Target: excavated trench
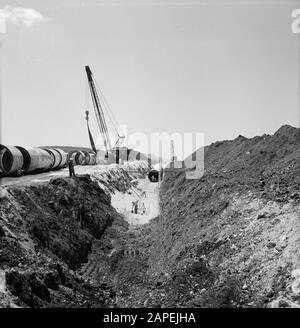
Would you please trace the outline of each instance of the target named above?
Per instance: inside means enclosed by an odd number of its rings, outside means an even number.
[[[216,158],[224,158],[228,152],[227,143],[210,146],[205,160],[212,162],[201,180],[186,180],[183,172],[172,172],[165,175],[160,187],[145,180],[147,166],[120,169],[115,167],[105,171],[94,171],[73,179],[61,177],[53,178],[50,182],[42,180],[32,184],[26,179],[26,184],[10,182],[1,188],[0,217],[0,306],[60,307],[300,307],[300,250],[299,246],[300,226],[300,192],[298,148],[294,157],[290,155],[284,160],[273,159],[263,150],[253,150],[253,158],[249,160],[247,140],[239,138],[234,142],[241,151],[236,153],[239,161],[216,163]],[[132,203],[137,197],[146,207],[145,215],[131,213]],[[263,139],[262,147],[271,148]],[[274,147],[278,145],[278,140],[274,140]],[[260,139],[254,141],[260,145]]]
[[[1,279],[0,306],[61,307],[96,307],[117,306],[116,299],[117,287],[119,279],[118,274],[114,274],[116,268],[128,256],[134,256],[138,252],[130,244],[135,233],[123,216],[112,205],[112,198],[118,198],[122,195],[127,195],[129,200],[141,191],[137,179],[145,177],[147,164],[140,163],[131,167],[119,168],[115,166],[107,170],[94,171],[86,175],[79,175],[75,178],[55,178],[51,180],[25,184],[19,183],[1,186],[0,221],[0,275]],[[122,207],[126,209],[126,200]]]
[[[172,278],[165,269],[164,260],[161,255],[165,253],[165,245],[161,244],[162,236],[159,199],[159,183],[150,183],[146,177],[147,164],[123,168],[113,167],[107,170],[93,171],[89,174],[79,175],[75,178],[55,177],[49,181],[36,177],[31,183],[27,178],[23,184],[21,177],[18,183],[11,182],[1,187],[0,219],[0,307],[103,307],[180,306],[176,295],[166,295],[173,287]],[[145,207],[144,213],[132,213],[132,203],[136,200]]]

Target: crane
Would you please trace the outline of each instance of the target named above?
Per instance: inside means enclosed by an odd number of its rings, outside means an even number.
[[[85,66],[88,82],[89,87],[94,109],[97,122],[106,152],[105,157],[107,159],[110,153],[116,152],[116,156],[117,164],[119,161],[119,152],[120,140],[125,138],[125,136],[119,133],[118,124],[115,118],[109,108],[109,107],[105,101],[102,93],[99,87],[98,89],[94,80],[92,72],[89,66]],[[116,131],[118,137],[116,143],[113,148],[107,126],[104,113],[104,107],[108,113],[112,124]],[[90,140],[92,149],[96,152],[96,148],[90,131],[88,121],[89,123],[89,112],[87,109],[86,113],[86,117],[89,135]],[[103,102],[101,105],[99,94],[103,97]],[[100,93],[96,90],[99,89]]]

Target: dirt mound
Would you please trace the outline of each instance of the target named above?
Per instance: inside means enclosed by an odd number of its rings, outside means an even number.
[[[1,189],[0,218],[0,305],[42,307],[63,306],[168,307],[300,307],[300,220],[300,130],[285,125],[272,136],[266,135],[250,139],[240,136],[233,140],[213,143],[205,148],[205,175],[199,180],[185,180],[185,172],[166,172],[160,190],[160,215],[143,226],[130,226],[111,205],[111,195],[115,196],[137,186],[136,179],[144,177],[147,170],[147,163],[141,163],[121,168],[115,166],[73,179],[59,178],[49,182],[30,185],[7,186]]]
[[[250,139],[240,136],[231,141],[217,142],[205,148],[205,174],[200,180],[186,180],[183,172],[170,172],[165,176],[161,189],[161,215],[158,222],[160,232],[157,241],[157,247],[153,251],[151,261],[156,262],[156,273],[171,276],[163,282],[174,295],[165,298],[173,301],[175,306],[225,307],[246,306],[276,306],[285,302],[285,306],[300,306],[299,291],[292,288],[297,278],[296,272],[300,267],[299,241],[300,179],[300,130],[289,126],[282,126],[273,136],[265,135]],[[168,304],[163,299],[161,304]]]
[[[97,276],[97,281],[92,277],[89,256],[96,258],[98,253],[109,263],[107,270],[111,269],[108,255],[113,248],[111,241],[105,234],[109,228],[108,235],[116,233],[115,230],[122,229],[126,232],[128,225],[111,205],[111,193],[118,191],[125,192],[135,184],[136,177],[144,174],[145,168],[142,164],[133,166],[133,171],[118,167],[112,167],[99,173],[95,172],[91,175],[79,175],[75,178],[55,178],[48,182],[24,185],[20,184],[1,187],[0,220],[0,267],[1,279],[0,306],[61,307],[105,307],[113,304],[114,292],[113,287],[102,280],[103,275]],[[88,274],[83,270],[82,268],[89,270]]]
[[[114,263],[119,261],[110,254],[117,247],[117,254],[121,255],[128,228],[128,224],[114,208],[111,204],[111,197],[118,193],[125,193],[137,184],[137,178],[144,177],[148,163],[140,161],[127,164],[123,167],[112,165],[102,168],[86,168],[87,174],[78,175],[74,178],[55,178],[47,182],[40,181],[33,183],[18,183],[1,186],[0,219],[0,307],[24,306],[35,307],[100,307],[115,306],[115,290],[113,272]]]
[[[32,186],[10,186],[2,190],[0,209],[0,270],[5,273],[7,293],[2,305],[15,305],[35,307],[70,306],[106,306],[108,299],[103,296],[103,289],[98,286],[94,287],[72,271],[88,260],[88,255],[91,251],[94,240],[100,239],[103,233],[112,223],[117,214],[110,204],[110,198],[97,183],[91,180],[89,175],[74,178],[60,178],[51,180],[50,183],[37,184]]]
[[[116,288],[115,305],[122,307],[294,307],[300,306],[300,292],[299,288],[300,272],[299,234],[300,230],[299,215],[300,206],[299,153],[299,130],[291,127],[284,127],[272,136],[264,136],[248,139],[240,135],[234,140],[215,143],[205,148],[205,174],[200,180],[186,180],[184,172],[166,172],[161,187],[161,215],[143,226],[121,230],[108,228],[104,237],[118,241],[112,253],[113,264],[109,275]],[[90,263],[101,263],[101,267],[105,267],[101,252],[97,259],[93,259]],[[95,268],[86,268],[95,273]]]

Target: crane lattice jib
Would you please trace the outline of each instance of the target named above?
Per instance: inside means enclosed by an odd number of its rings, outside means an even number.
[[[89,67],[90,66],[85,67],[88,79],[90,91],[93,103],[94,111],[95,109],[95,114],[97,121],[103,140],[106,151],[107,152],[112,150],[111,142],[110,139],[107,126],[105,119],[104,114],[99,98],[95,84],[93,80],[92,73]]]

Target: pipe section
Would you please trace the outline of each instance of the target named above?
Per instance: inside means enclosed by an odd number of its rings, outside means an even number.
[[[15,147],[19,149],[23,156],[24,161],[23,163],[22,170],[23,170],[27,173],[37,171],[45,170],[49,170],[53,164],[53,159],[50,153],[43,149],[30,147],[25,147],[17,146]]]
[[[96,165],[96,154],[91,152],[83,151],[77,151],[77,150],[67,153],[58,148],[46,148],[46,149],[30,147],[12,146],[0,145],[0,177],[7,176],[11,176],[29,173],[63,168],[67,166],[68,161],[71,159],[74,161],[74,165]]]
[[[0,176],[14,175],[16,173],[20,170],[22,169],[24,163],[23,156],[20,150],[15,147],[11,146],[5,146],[0,144]]]

